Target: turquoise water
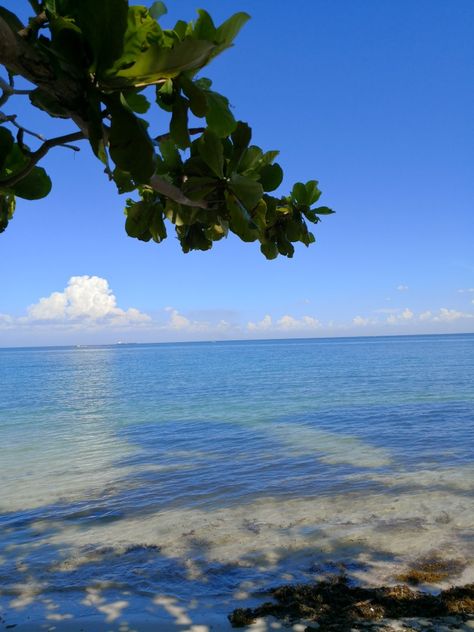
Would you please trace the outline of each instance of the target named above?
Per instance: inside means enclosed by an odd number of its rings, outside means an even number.
[[[0,349],[0,439],[0,591],[9,620],[28,615],[43,620],[94,613],[119,626],[131,611],[177,618],[176,609],[219,612],[252,602],[258,592],[279,581],[305,579],[342,567],[362,581],[389,581],[396,569],[433,550],[469,560],[473,553],[474,335],[109,346],[104,347]]]

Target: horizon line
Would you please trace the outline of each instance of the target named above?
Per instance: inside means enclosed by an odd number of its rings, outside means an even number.
[[[408,338],[431,337],[458,336],[474,336],[474,332],[452,332],[448,333],[431,333],[409,334],[374,334],[343,336],[296,337],[280,338],[262,338],[246,339],[242,338],[232,339],[185,340],[179,341],[139,342],[124,342],[118,341],[114,343],[93,343],[89,344],[85,343],[57,345],[31,345],[9,346],[1,346],[0,351],[6,350],[25,349],[69,349],[92,348],[123,347],[132,346],[149,346],[186,344],[210,344],[233,343],[277,342],[299,341],[338,340],[385,338]]]

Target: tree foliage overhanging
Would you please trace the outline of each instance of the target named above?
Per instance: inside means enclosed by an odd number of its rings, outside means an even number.
[[[35,151],[28,147],[25,136],[41,136],[23,127],[15,113],[0,111],[0,232],[5,229],[14,212],[16,197],[34,200],[47,196],[51,188],[51,180],[38,162],[56,145],[78,150],[72,143],[86,138],[109,178],[115,182],[119,193],[136,192],[138,199],[126,200],[126,233],[143,241],[162,242],[171,222],[184,251],[208,249],[231,231],[246,242],[259,241],[261,252],[270,260],[280,255],[293,256],[295,241],[308,245],[315,240],[307,225],[319,223],[321,215],[333,213],[327,206],[314,207],[320,196],[317,180],[295,184],[289,196],[271,195],[282,183],[283,171],[275,161],[278,151],[265,151],[251,143],[251,128],[244,122],[236,121],[226,97],[213,90],[211,80],[197,75],[211,60],[229,47],[250,16],[239,12],[217,27],[208,13],[201,9],[195,22],[178,21],[173,29],[163,29],[158,22],[167,9],[161,1],[149,6],[130,6],[126,0],[28,0],[35,14],[25,26],[16,15],[0,5],[0,63],[5,69],[5,79],[0,79],[0,108],[13,96],[21,93],[34,106],[53,116],[73,121],[76,132],[43,141]],[[34,84],[32,90],[19,90],[14,87],[17,75]],[[157,109],[158,116],[143,117]],[[154,131],[156,123],[166,128]],[[197,119],[199,126],[190,126]]]

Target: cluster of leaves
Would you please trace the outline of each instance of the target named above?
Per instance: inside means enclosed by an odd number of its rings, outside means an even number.
[[[94,152],[121,193],[139,191],[140,201],[127,200],[126,229],[129,235],[145,241],[161,242],[167,235],[166,222],[173,223],[183,251],[206,250],[231,231],[247,242],[259,241],[262,253],[270,260],[280,254],[292,257],[295,242],[311,243],[315,240],[306,223],[318,223],[320,215],[332,213],[328,207],[313,207],[320,195],[316,181],[297,183],[287,198],[269,195],[280,186],[283,176],[281,166],[274,162],[278,151],[265,152],[251,143],[251,130],[247,124],[235,120],[227,98],[212,89],[211,81],[196,76],[214,57],[231,46],[236,36],[250,16],[239,12],[217,27],[207,11],[199,10],[197,20],[187,23],[179,20],[172,29],[163,29],[158,22],[167,9],[160,1],[150,7],[129,6],[127,0],[45,0],[41,3],[34,0],[31,4],[44,11],[50,36],[40,35],[32,28],[28,36],[29,44],[37,48],[55,71],[56,76],[79,85],[81,98],[72,103],[40,86],[29,96],[32,104],[56,117],[71,118],[73,114],[85,121],[88,139]],[[165,122],[168,131],[158,136],[151,133],[151,122],[142,117],[151,110],[152,102],[159,107],[161,132]],[[13,194],[22,195],[15,190],[3,192],[5,199]],[[191,118],[202,125],[190,130]],[[8,220],[12,211],[1,211]],[[9,173],[16,167],[5,163]],[[41,195],[48,194],[43,184]]]
[[[13,184],[3,187],[1,182],[8,182],[13,174],[20,173],[29,164],[29,149],[24,145],[14,141],[14,137],[6,127],[0,125],[0,232],[4,231],[15,210],[15,197],[31,200],[39,199],[48,195],[51,189],[51,180],[42,167],[35,166],[27,175]]]
[[[197,139],[191,143],[189,154],[186,160],[171,139],[159,143],[160,152],[156,167],[156,174],[149,185],[140,187],[141,201],[128,200],[126,228],[129,235],[145,241],[152,239],[158,243],[166,237],[165,218],[174,225],[184,253],[194,249],[209,250],[214,242],[227,235],[230,230],[246,242],[259,241],[262,253],[269,259],[277,257],[278,253],[291,257],[294,252],[293,243],[298,241],[308,245],[314,241],[314,236],[308,229],[306,221],[317,223],[320,215],[333,212],[326,207],[312,208],[321,195],[314,180],[306,184],[296,183],[289,197],[276,197],[269,194],[281,184],[283,173],[280,166],[273,162],[278,152],[272,151],[264,153],[258,146],[250,145],[251,129],[244,123],[238,122],[229,137],[219,138],[216,133],[208,129]],[[184,199],[176,200],[152,188],[156,177],[165,177],[167,181],[179,186]],[[127,191],[126,185],[120,190]]]

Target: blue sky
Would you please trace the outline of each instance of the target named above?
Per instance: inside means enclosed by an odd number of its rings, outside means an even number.
[[[286,171],[282,193],[297,180],[318,179],[324,194],[320,201],[338,211],[316,227],[317,242],[308,249],[298,246],[293,259],[264,260],[256,244],[244,244],[232,237],[216,244],[212,251],[182,254],[174,237],[159,245],[129,239],[124,232],[123,203],[84,142],[80,154],[57,148],[43,161],[53,179],[53,192],[42,202],[18,201],[16,216],[0,240],[3,274],[0,297],[0,345],[65,344],[264,337],[362,335],[452,332],[474,332],[473,108],[474,4],[471,0],[366,1],[324,0],[281,2],[238,0],[170,1],[166,25],[178,18],[193,19],[197,7],[207,8],[217,22],[242,9],[253,16],[233,47],[202,73],[213,79],[215,88],[230,98],[236,118],[250,122],[258,145],[281,151],[279,161]],[[28,110],[19,97],[3,109],[18,112],[20,122],[51,137],[73,127]],[[157,132],[166,129],[166,121],[157,109],[153,124]],[[4,0],[1,4],[13,10],[28,3]]]

